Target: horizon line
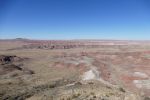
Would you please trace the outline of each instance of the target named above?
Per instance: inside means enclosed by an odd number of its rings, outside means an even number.
[[[82,39],[44,39],[40,38],[42,39],[34,38],[0,38],[0,40],[33,40],[46,41],[54,40],[63,41],[77,41],[82,40],[80,41],[85,40],[86,41],[90,40],[99,41],[150,41],[150,39],[95,39],[91,38],[91,39],[86,38],[88,39],[82,38],[84,39],[80,38]]]

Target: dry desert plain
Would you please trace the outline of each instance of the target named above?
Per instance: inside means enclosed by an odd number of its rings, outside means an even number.
[[[116,40],[32,40],[17,38],[19,39],[0,40],[0,100],[150,100],[150,41],[138,41]]]

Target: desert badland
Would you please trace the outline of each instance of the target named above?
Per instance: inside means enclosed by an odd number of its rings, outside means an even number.
[[[0,40],[0,99],[3,100],[150,100],[149,95],[150,97],[150,41],[144,41],[110,40],[39,40],[17,39],[10,40]]]

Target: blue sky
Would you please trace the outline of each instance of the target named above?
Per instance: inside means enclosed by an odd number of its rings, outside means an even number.
[[[5,38],[17,38],[44,39],[126,39],[133,40],[131,39],[140,40],[150,40],[150,0],[0,0],[0,38],[4,39]]]

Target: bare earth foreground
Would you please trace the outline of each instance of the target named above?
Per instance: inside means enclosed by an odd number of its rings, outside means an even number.
[[[150,100],[150,41],[130,41],[108,40],[68,40],[64,41],[60,40],[37,40],[17,39],[12,40],[0,40],[0,100]]]

